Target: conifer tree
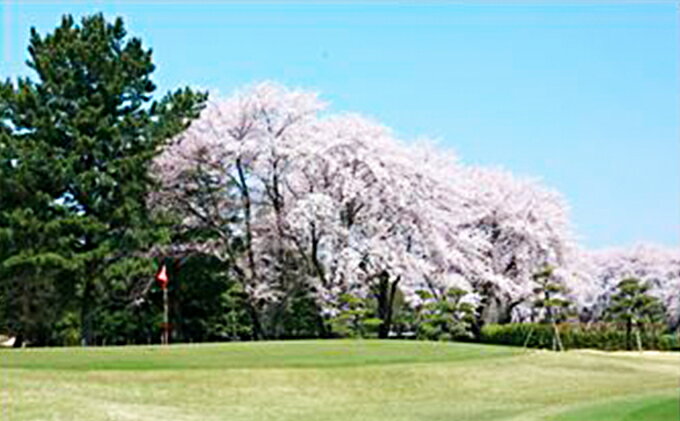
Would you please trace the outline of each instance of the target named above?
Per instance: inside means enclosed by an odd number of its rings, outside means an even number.
[[[545,311],[544,315],[545,321],[551,325],[553,330],[553,350],[563,351],[564,349],[557,325],[559,318],[564,316],[565,312],[569,305],[569,301],[564,298],[565,287],[553,279],[553,268],[548,266],[541,271],[535,274],[533,278],[537,285],[534,289],[534,293],[537,297],[534,302],[534,306]]]
[[[648,284],[641,283],[639,279],[635,278],[625,278],[618,284],[616,293],[612,297],[611,302],[608,308],[608,317],[613,320],[625,323],[626,337],[627,348],[632,349],[631,337],[634,332],[635,338],[636,348],[642,352],[642,341],[640,333],[645,323],[652,323],[662,320],[664,311],[663,307],[658,299],[648,294],[650,288]]]
[[[28,65],[37,75],[37,80],[19,79],[16,84],[7,81],[2,88],[2,125],[6,143],[14,145],[11,152],[6,148],[2,171],[14,186],[23,186],[28,200],[20,200],[15,190],[8,193],[17,204],[12,211],[7,204],[0,211],[5,215],[39,210],[40,219],[28,225],[41,227],[41,238],[52,227],[51,238],[62,239],[44,246],[52,253],[66,259],[77,292],[83,342],[88,345],[93,339],[92,322],[99,296],[107,293],[103,282],[110,276],[123,276],[114,266],[121,263],[129,270],[148,266],[147,259],[131,265],[129,259],[135,252],[149,246],[162,231],[155,227],[146,205],[153,183],[148,173],[149,164],[166,140],[186,127],[199,113],[207,95],[185,88],[172,92],[157,101],[151,99],[156,87],[150,78],[155,67],[152,61],[152,50],[144,48],[139,38],[128,38],[122,19],[107,22],[102,14],[82,18],[79,25],[67,14],[52,33],[41,36],[35,29],[31,30]],[[3,222],[17,249],[8,252],[12,257],[33,255],[37,252],[15,238],[24,234]]]

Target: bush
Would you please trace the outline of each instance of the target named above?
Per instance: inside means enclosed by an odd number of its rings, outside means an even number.
[[[65,346],[76,346],[80,344],[80,321],[77,314],[74,312],[68,312],[56,323],[55,327],[57,339],[56,343]]]
[[[591,348],[610,351],[630,349],[625,330],[619,325],[611,323],[581,324],[577,323],[562,323],[557,325],[565,349]],[[482,343],[522,346],[533,348],[552,349],[552,328],[550,324],[528,323],[511,323],[502,325],[496,324],[490,324],[483,327],[481,331],[480,339]],[[653,350],[679,350],[680,346],[677,335],[660,335],[661,326],[648,326],[642,337],[642,344],[644,349]]]
[[[374,317],[375,312],[374,308],[376,303],[373,300],[356,296],[349,294],[343,294],[340,298],[341,307],[340,311],[331,321],[331,326],[334,334],[341,337],[360,338],[376,337],[378,329],[382,321],[378,318]]]
[[[665,350],[680,351],[680,341],[679,334],[667,334],[659,336],[658,346],[659,350]]]
[[[469,340],[473,338],[472,327],[474,321],[475,307],[470,303],[462,300],[467,295],[466,291],[456,288],[451,288],[439,297],[435,297],[429,291],[421,290],[416,292],[423,302],[416,310],[417,321],[416,334],[419,339],[448,341],[453,340]]]

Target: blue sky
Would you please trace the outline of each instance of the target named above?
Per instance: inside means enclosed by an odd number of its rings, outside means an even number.
[[[50,2],[7,2],[1,2],[1,77],[25,75],[26,46],[31,25],[43,32],[53,29],[62,13],[83,14],[101,10],[108,16],[124,16],[129,31],[154,49],[157,82],[161,91],[187,84],[228,93],[240,85],[266,79],[320,91],[336,111],[354,111],[369,115],[392,127],[401,137],[429,136],[454,149],[465,163],[499,166],[523,175],[534,176],[562,192],[570,204],[575,228],[583,244],[591,248],[651,241],[674,246],[680,243],[680,120],[679,7],[671,2],[575,3],[568,5],[535,2],[512,4],[427,2],[421,4],[340,2],[326,4],[232,3],[183,4],[170,1],[158,3]]]

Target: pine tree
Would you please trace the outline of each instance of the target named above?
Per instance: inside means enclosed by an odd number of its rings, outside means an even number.
[[[447,290],[437,297],[429,291],[423,290],[416,291],[422,302],[416,310],[419,325],[417,333],[419,337],[427,339],[443,340],[470,339],[474,336],[472,330],[475,320],[476,306],[467,301],[463,301],[468,291],[454,287]]]
[[[564,298],[565,287],[553,279],[553,268],[548,266],[533,276],[533,280],[537,285],[533,291],[537,298],[534,300],[534,306],[540,309],[544,309],[545,322],[551,324],[553,331],[553,350],[563,351],[564,349],[557,324],[558,319],[563,316],[569,305],[569,301]]]
[[[0,84],[0,316],[2,330],[16,337],[15,346],[22,346],[26,338],[36,344],[50,343],[54,322],[59,317],[63,302],[69,294],[68,282],[58,282],[68,275],[72,266],[66,257],[69,253],[64,250],[69,240],[66,235],[61,235],[63,228],[73,221],[53,198],[58,194],[61,176],[55,169],[46,144],[35,140],[28,140],[33,133],[20,130],[15,127],[17,102],[24,99],[20,92],[15,92],[10,82]]]
[[[4,137],[12,139],[14,157],[4,159],[4,171],[20,185],[23,170],[35,183],[27,183],[29,200],[12,212],[27,211],[32,201],[38,201],[42,219],[28,224],[56,227],[51,236],[69,240],[45,246],[66,260],[77,290],[83,343],[92,343],[94,309],[108,276],[123,276],[113,268],[120,263],[130,268],[130,255],[147,247],[163,233],[155,225],[147,209],[147,196],[154,186],[148,172],[150,163],[166,140],[186,127],[199,113],[207,95],[184,88],[168,94],[159,101],[151,100],[155,87],[151,79],[154,68],[151,49],[144,49],[139,38],[128,38],[121,18],[110,23],[100,14],[83,18],[79,25],[67,14],[54,32],[41,37],[35,29],[31,30],[28,65],[38,76],[37,81],[21,78],[16,84],[4,83],[2,92]],[[27,248],[15,242],[19,249],[9,252],[14,257],[27,252]],[[137,266],[141,271],[148,262],[140,261]],[[17,192],[9,192],[10,196],[18,202]]]
[[[640,333],[645,323],[652,323],[663,319],[664,310],[662,305],[658,299],[648,294],[650,288],[648,284],[641,283],[639,279],[635,278],[627,278],[618,283],[616,292],[612,297],[611,302],[607,311],[609,319],[625,323],[626,335],[626,341],[628,349],[632,349],[631,338],[632,334],[635,333],[635,340],[637,349],[642,352],[642,342]]]

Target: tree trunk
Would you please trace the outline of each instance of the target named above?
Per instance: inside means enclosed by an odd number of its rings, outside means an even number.
[[[28,290],[29,282],[29,278],[23,275],[20,279],[21,284],[20,313],[18,318],[19,324],[19,329],[15,336],[15,341],[13,345],[14,348],[21,348],[26,339],[26,336],[30,336],[30,332],[28,332],[28,328],[30,317],[30,299]]]
[[[236,163],[237,165],[237,170],[241,186],[242,202],[244,213],[245,230],[246,250],[249,266],[251,272],[250,276],[254,279],[257,277],[256,272],[254,254],[252,247],[252,239],[251,212],[251,203],[249,191],[240,159],[237,159]]]
[[[389,282],[389,275],[387,272],[383,272],[379,277],[377,300],[378,300],[378,316],[381,320],[381,324],[379,325],[378,338],[383,339],[388,339],[390,330],[391,330],[392,314],[392,310],[398,284],[400,280],[399,278],[393,282]]]
[[[254,305],[248,302],[246,305],[249,314],[251,318],[251,321],[253,325],[253,340],[260,340],[264,338],[263,332],[258,312]]]
[[[640,353],[643,349],[642,348],[642,344],[640,332],[640,323],[636,323],[635,330],[635,336],[637,348],[637,349]]]
[[[325,339],[330,337],[331,336],[329,331],[327,328],[324,318],[321,313],[318,309],[316,316],[317,326],[318,332],[320,337]]]
[[[552,323],[553,329],[553,350],[561,351],[565,351],[564,350],[559,331],[557,324],[553,321]]]
[[[388,310],[389,280],[387,274],[385,272],[379,276],[378,281],[377,302],[378,300],[378,317],[381,321],[378,331],[378,338],[383,339],[388,338],[389,329]]]
[[[93,284],[92,280],[88,278],[86,281],[82,299],[80,320],[81,324],[81,342],[82,346],[87,346],[92,344],[92,330],[91,309],[93,288]]]
[[[15,340],[12,346],[14,348],[21,348],[24,342],[24,336],[22,332],[18,332],[17,334],[16,332]]]
[[[236,161],[237,172],[239,180],[242,204],[244,213],[246,252],[250,274],[244,276],[244,284],[257,280],[257,273],[253,248],[252,244],[253,238],[252,226],[251,201],[245,173],[241,160],[239,157]],[[264,334],[260,318],[257,309],[253,303],[247,303],[248,309],[253,325],[253,339],[258,340],[263,338]]]
[[[481,326],[488,324],[501,324],[510,323],[512,320],[512,310],[521,302],[510,302],[504,301],[493,293],[489,293],[484,300],[484,303],[480,311],[479,322],[479,327],[481,331]]]
[[[478,310],[475,315],[474,322],[472,325],[472,332],[474,336],[477,340],[481,340],[481,332],[483,327],[487,322],[489,318],[489,308],[491,304],[491,296],[488,288],[482,286],[481,291],[481,297],[480,304]]]

